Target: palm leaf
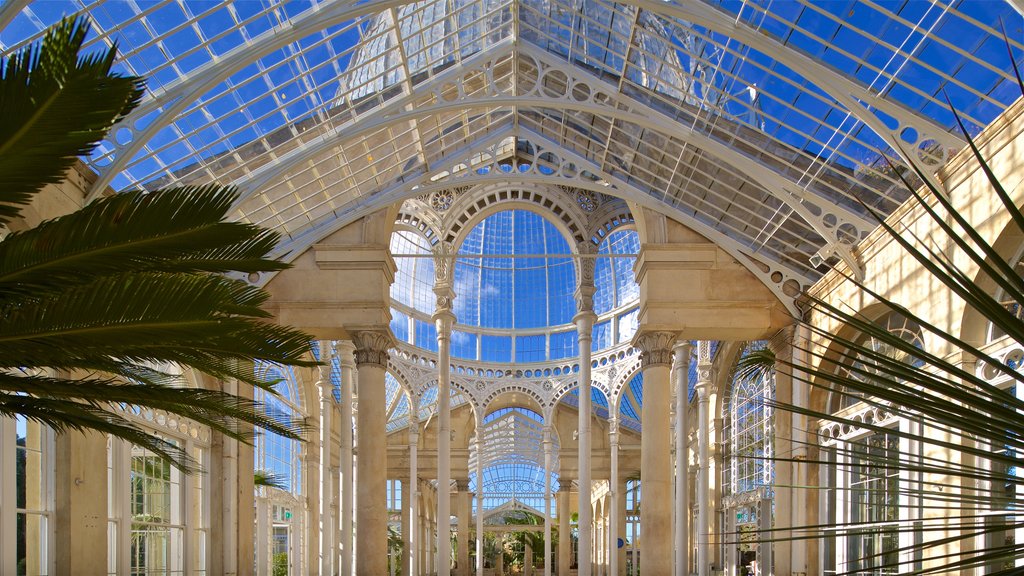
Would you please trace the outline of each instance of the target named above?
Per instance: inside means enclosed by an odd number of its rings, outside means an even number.
[[[169,272],[257,272],[282,270],[288,265],[264,257],[278,242],[278,234],[247,224],[223,221],[237,195],[232,188],[211,185],[163,190],[158,193],[129,192],[102,199],[72,214],[46,222],[32,229],[10,235],[0,246],[0,294],[18,293],[38,295],[43,292],[89,281],[107,274],[158,269]]]
[[[914,534],[909,545],[867,553],[847,574],[889,572],[905,574],[958,573],[984,567],[989,574],[1021,573],[1013,564],[1024,557],[1024,542],[1005,544],[996,537],[1024,526],[1011,512],[1024,507],[1015,470],[1024,467],[1024,400],[978,376],[972,363],[982,363],[1022,386],[1024,376],[975,345],[911,312],[905,305],[886,298],[849,274],[834,270],[887,312],[900,316],[954,352],[939,356],[840,305],[809,295],[804,298],[807,317],[817,321],[796,320],[814,344],[793,344],[800,361],[776,356],[768,349],[749,353],[737,364],[738,375],[754,376],[775,369],[800,382],[832,394],[853,397],[870,407],[913,423],[908,430],[788,402],[768,402],[774,408],[807,417],[807,422],[836,423],[843,430],[858,429],[895,438],[922,447],[913,454],[871,453],[846,440],[829,443],[827,450],[844,459],[846,470],[830,459],[808,460],[779,455],[770,460],[835,467],[838,474],[862,473],[865,466],[899,473],[898,500],[892,507],[926,513],[918,522],[890,527],[891,534]],[[947,289],[1014,341],[1024,344],[1024,323],[992,294],[997,289],[1018,308],[1024,303],[1024,281],[1012,266],[957,210],[943,190],[936,189],[929,177],[911,165],[924,188],[918,190],[896,169],[910,193],[910,200],[936,231],[925,240],[864,205],[893,243],[919,265],[931,283]],[[812,539],[859,538],[878,529],[875,522],[847,522],[839,524],[782,528],[762,531],[760,541],[768,543]],[[1024,215],[998,180],[954,110],[955,118],[994,195],[999,198],[1009,220],[1008,231],[1024,233]],[[975,278],[953,262],[953,253],[965,256],[979,272]],[[883,497],[884,489],[867,489],[860,496],[875,500]],[[810,428],[806,447],[817,449],[821,440]],[[832,334],[818,325],[844,325],[843,334]],[[776,489],[804,490],[810,487],[776,485]],[[852,501],[853,493],[835,496],[837,501]],[[981,537],[994,544],[974,546]],[[918,567],[917,557],[930,561]],[[830,490],[854,490],[843,486]]]
[[[112,125],[136,106],[142,96],[143,82],[137,78],[112,74],[111,69],[116,53],[116,46],[97,54],[80,57],[79,52],[89,30],[88,20],[84,18],[66,19],[48,31],[41,44],[30,46],[0,63],[0,224],[5,224],[20,213],[20,205],[27,204],[44,185],[59,183],[79,156],[90,154]]]
[[[139,410],[159,410],[185,417],[238,440],[251,441],[254,427],[294,439],[301,438],[306,424],[256,401],[219,391],[184,387],[180,379],[153,366],[176,365],[251,384],[274,394],[273,385],[252,370],[257,360],[296,366],[317,365],[308,358],[310,335],[271,323],[261,306],[269,296],[264,291],[225,274],[282,270],[288,266],[267,257],[279,236],[254,225],[225,221],[237,194],[221,185],[118,194],[98,201],[74,213],[9,236],[0,245],[0,415],[25,417],[52,427],[58,432],[96,430],[144,447],[188,471],[196,466],[180,448],[138,427],[132,413]],[[87,19],[66,19],[47,33],[41,44],[31,46],[0,63],[0,224],[7,222],[48,183],[59,183],[77,156],[91,153],[113,123],[134,108],[142,94],[142,80],[111,73],[116,48],[86,56],[78,55],[90,28]]]
[[[280,476],[264,470],[254,470],[254,485],[279,489],[282,490],[287,490],[286,479]]]

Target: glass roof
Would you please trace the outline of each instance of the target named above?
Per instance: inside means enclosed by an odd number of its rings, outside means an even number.
[[[543,421],[542,416],[528,409],[517,407],[496,410],[485,417],[482,429],[483,435],[483,476],[484,510],[492,510],[514,500],[540,511],[544,511],[544,476]],[[478,455],[474,444],[469,452],[470,492],[477,492],[478,479],[476,473]],[[558,469],[557,457],[559,446],[556,436],[553,440],[554,460],[552,469]],[[557,473],[552,473],[552,491],[558,491]]]
[[[569,324],[575,313],[574,291],[576,286],[576,274],[568,241],[550,221],[536,213],[525,210],[510,210],[496,213],[486,218],[471,230],[458,248],[459,255],[454,268],[455,299],[454,304],[457,325],[510,329],[528,329]],[[560,258],[547,255],[566,255]]]
[[[543,150],[570,159],[611,194],[646,201],[724,247],[753,269],[762,264],[785,273],[800,288],[821,275],[810,258],[840,254],[873,226],[860,201],[887,213],[906,196],[885,157],[931,170],[963,145],[946,104],[947,96],[976,133],[1018,97],[1009,59],[1024,59],[1024,19],[1011,2],[962,0],[909,1],[711,0],[689,2],[577,0],[427,0],[419,2],[235,1],[12,0],[0,8],[0,50],[6,53],[35,39],[62,15],[87,12],[95,22],[94,46],[118,43],[121,71],[148,76],[150,93],[87,162],[101,174],[92,192],[212,181],[237,184],[243,196],[233,216],[278,229],[285,237],[279,254],[290,256],[364,214],[459,177],[456,152],[468,158],[495,142],[515,141],[504,152]],[[480,167],[479,175],[510,179],[514,173]],[[538,316],[524,315],[523,322],[543,322]]]

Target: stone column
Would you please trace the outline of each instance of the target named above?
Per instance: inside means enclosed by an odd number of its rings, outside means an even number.
[[[614,505],[617,512],[617,520],[616,529],[618,536],[614,545],[617,560],[616,561],[617,569],[620,576],[626,576],[626,555],[627,549],[625,545],[626,526],[627,522],[626,509],[626,488],[627,484],[625,480],[620,480],[617,488],[616,497]],[[619,538],[623,539],[624,545],[619,549],[617,539]]]
[[[807,374],[795,367],[809,367],[808,353],[810,330],[807,325],[798,325],[794,331],[791,350],[794,367],[791,371],[792,393],[792,402],[794,406],[809,407],[810,394]],[[812,484],[809,474],[810,466],[807,462],[808,455],[807,416],[795,413],[790,414],[792,421],[792,431],[793,485],[798,486],[808,486]],[[803,539],[792,540],[791,569],[793,574],[806,574],[810,572],[809,567],[816,566],[817,540],[809,542]],[[792,505],[792,526],[799,527],[813,526],[817,523],[811,516],[813,510],[809,503],[811,493],[817,496],[815,490],[803,490],[801,494],[795,492]],[[815,549],[808,551],[808,544]],[[811,561],[813,552],[815,561]]]
[[[794,504],[798,503],[793,491],[794,479],[793,474],[794,464],[786,460],[794,455],[792,439],[794,413],[788,410],[774,411],[775,425],[773,456],[784,460],[775,460],[775,485],[774,489],[775,509],[775,525],[779,529],[771,533],[771,537],[780,539],[772,545],[765,543],[760,548],[772,547],[771,562],[765,566],[766,570],[773,569],[776,573],[788,575],[793,572],[793,543],[789,538],[793,535],[789,528],[794,525]],[[768,342],[775,355],[776,360],[774,371],[776,401],[785,404],[790,404],[794,402],[792,373],[787,366],[793,357],[792,340],[794,336],[794,327],[786,327]]]
[[[354,516],[353,503],[353,495],[355,488],[353,458],[353,418],[352,409],[355,377],[354,344],[348,340],[336,343],[336,351],[339,359],[341,382],[341,387],[340,468],[341,518],[340,567],[340,576],[353,576],[353,562],[354,558],[353,535]]]
[[[359,440],[359,460],[357,486],[359,506],[356,512],[357,539],[356,548],[356,562],[360,574],[387,574],[387,517],[386,492],[387,471],[386,454],[386,413],[385,376],[388,359],[388,351],[394,340],[386,328],[382,330],[359,331],[354,333],[356,349],[355,358],[358,369],[360,386],[358,418]]]
[[[211,435],[211,483],[210,500],[211,504],[210,533],[220,536],[211,540],[210,573],[223,574],[231,576],[253,574],[254,570],[256,517],[253,504],[254,492],[254,453],[252,445],[244,443],[214,431]],[[252,387],[244,384],[239,385],[234,379],[226,379],[217,383],[222,391],[249,399],[253,398]],[[56,545],[60,546],[60,525],[58,522],[58,540]],[[58,451],[58,469],[57,478],[59,478],[60,456]],[[251,432],[252,428],[247,425],[246,429]]]
[[[609,422],[610,460],[610,472],[609,485],[611,506],[608,539],[610,551],[609,572],[610,576],[619,576],[618,548],[617,543],[619,536],[619,520],[621,513],[618,504],[618,500],[621,495],[619,476],[619,420],[617,414],[611,417]]]
[[[688,425],[687,416],[689,403],[688,390],[689,359],[691,351],[691,346],[688,341],[677,341],[674,347],[674,358],[673,369],[675,389],[675,456],[675,573],[679,576],[686,576],[689,562],[688,503]]]
[[[558,563],[558,576],[565,576],[569,574],[571,564],[572,544],[570,529],[570,504],[571,486],[572,480],[563,476],[559,479],[560,481],[558,508],[559,532]]]
[[[333,556],[334,544],[334,520],[331,508],[334,490],[331,471],[331,443],[332,419],[334,404],[333,388],[330,379],[330,363],[333,356],[333,348],[327,340],[319,342],[321,360],[326,365],[319,367],[319,378],[317,385],[320,404],[320,428],[319,479],[320,483],[319,514],[319,570],[321,574],[334,574]]]
[[[435,279],[434,292],[436,296],[436,310],[433,316],[438,346],[438,386],[437,401],[438,413],[437,468],[438,492],[437,497],[437,559],[436,576],[450,576],[451,562],[450,530],[451,505],[450,507],[451,453],[450,401],[450,338],[455,316],[452,312],[452,301],[455,296],[452,283],[452,262],[447,256],[452,253],[451,245],[446,242],[440,242],[435,249],[435,253],[441,257],[435,258]]]
[[[457,544],[458,548],[457,567],[459,576],[470,576],[471,570],[469,559],[469,548],[470,544],[469,531],[471,511],[471,499],[472,495],[469,491],[469,479],[456,479],[458,501],[457,506]]]
[[[408,503],[405,507],[409,523],[403,523],[406,574],[413,575],[418,574],[416,547],[420,545],[420,540],[416,536],[416,526],[418,515],[419,484],[418,479],[418,446],[419,436],[418,409],[418,402],[414,399],[410,403],[409,452],[409,481],[403,496],[408,492]]]
[[[712,368],[711,345],[710,341],[698,341],[697,381],[694,385],[698,400],[698,482],[696,497],[698,508],[697,522],[695,528],[697,543],[697,566],[698,576],[710,576],[710,534],[711,530],[709,468],[709,425],[710,416],[709,412],[710,390],[712,383]]]
[[[483,421],[483,413],[478,411],[476,415],[477,429],[474,441],[476,453],[476,496],[477,500],[476,531],[476,572],[477,576],[483,576],[484,570],[484,527],[482,475],[483,471],[483,441],[480,426]]]
[[[579,487],[578,502],[578,528],[579,532],[578,557],[578,576],[591,576],[593,540],[592,536],[591,487],[591,362],[592,330],[597,317],[593,310],[593,296],[596,290],[594,283],[595,259],[582,256],[579,260],[580,266],[580,282],[575,294],[578,314],[573,318],[578,332],[580,369],[579,376],[578,436],[578,483]],[[581,247],[581,255],[591,252]]]
[[[551,476],[553,465],[553,450],[552,431],[550,426],[546,426],[543,430],[544,470],[544,566],[544,576],[552,576],[552,534],[551,501],[552,497],[551,484]]]
[[[400,569],[402,574],[413,574],[409,561],[409,557],[414,539],[412,534],[413,514],[413,506],[412,502],[415,496],[415,490],[412,485],[416,482],[409,478],[401,478],[401,532],[403,547],[402,556],[398,562],[401,567]]]
[[[643,433],[641,439],[641,472],[642,484],[641,515],[642,536],[640,565],[644,574],[663,575],[671,574],[673,558],[672,545],[672,507],[667,505],[672,500],[672,465],[670,447],[670,406],[671,390],[669,374],[672,352],[671,347],[676,339],[675,334],[670,332],[639,332],[633,341],[634,348],[640,349],[644,399],[642,411]]]

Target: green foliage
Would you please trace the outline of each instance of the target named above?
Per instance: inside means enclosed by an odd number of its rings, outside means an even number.
[[[288,576],[288,552],[281,552],[273,555],[272,576]]]
[[[834,451],[865,468],[907,478],[919,475],[927,480],[916,486],[903,482],[897,492],[925,499],[939,517],[922,525],[888,529],[893,546],[869,552],[850,573],[946,574],[985,569],[991,574],[1020,573],[1014,565],[1024,559],[1024,544],[1003,539],[1024,524],[1010,512],[1024,507],[1015,470],[1024,467],[1024,402],[1009,388],[993,386],[970,367],[982,364],[1022,387],[1024,378],[1015,366],[1006,364],[965,339],[912,313],[905,303],[886,298],[850,275],[845,277],[890,314],[896,314],[921,327],[928,342],[942,342],[954,352],[938,355],[845,307],[811,295],[806,296],[807,315],[817,317],[817,322],[796,322],[819,346],[798,342],[794,348],[814,369],[765,349],[748,354],[738,367],[742,374],[755,375],[774,368],[827,393],[843,395],[919,424],[924,432],[887,427],[834,415],[827,409],[781,403],[777,408],[817,419],[921,444],[920,453],[944,455],[919,457],[894,450],[867,451],[860,442],[840,442]],[[926,239],[916,237],[911,230],[870,210],[889,237],[920,265],[931,281],[920,284],[945,288],[1012,341],[1024,346],[1024,324],[1018,314],[1024,304],[1024,281],[1008,260],[977,232],[928,175],[917,170],[912,176],[893,169],[907,187],[913,203],[937,232]],[[863,538],[874,530],[851,522],[838,525],[798,527],[760,534],[762,542],[810,538],[825,541],[844,536]],[[1024,215],[994,174],[962,123],[962,134],[1009,221],[1008,234],[1024,235]],[[884,512],[894,519],[899,507],[917,507],[914,498],[896,498]],[[969,260],[980,272],[974,278],[953,262],[953,253]],[[896,550],[898,531],[912,531],[917,535],[907,547]],[[830,334],[822,325],[841,325],[849,329],[838,334]],[[914,557],[940,559],[932,564],[914,565]],[[947,550],[958,548],[964,552],[943,557]],[[810,464],[834,465],[824,457]],[[779,454],[775,461],[789,461],[788,456]],[[919,191],[913,183],[925,183]]]
[[[284,490],[288,489],[284,479],[279,476],[264,470],[254,470],[254,485],[258,487],[260,486]]]
[[[260,307],[269,295],[229,273],[272,272],[287,266],[267,257],[279,236],[253,225],[225,221],[237,197],[235,190],[217,185],[145,192],[131,191],[103,198],[74,213],[7,236],[0,246],[0,416],[23,416],[58,430],[97,430],[144,447],[189,471],[197,465],[178,446],[141,431],[122,411],[143,408],[178,414],[245,442],[251,438],[250,424],[290,438],[301,438],[303,423],[266,415],[260,403],[217,390],[186,388],[180,378],[157,366],[187,366],[221,379],[234,379],[270,390],[270,384],[257,380],[251,366],[257,359],[289,365],[315,365],[306,358],[311,337],[298,331],[272,324]],[[143,80],[111,73],[116,48],[89,55],[79,54],[90,27],[86,18],[66,19],[48,32],[42,41],[0,61],[0,224],[10,223],[45,185],[60,182],[79,155],[91,152],[113,124],[136,107],[143,93]]]

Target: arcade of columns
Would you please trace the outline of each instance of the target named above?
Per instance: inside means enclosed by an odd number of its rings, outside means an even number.
[[[690,573],[708,576],[711,565],[720,562],[714,535],[713,490],[717,439],[722,423],[714,420],[716,402],[710,340],[755,340],[776,334],[789,321],[783,305],[753,275],[722,250],[668,217],[635,207],[636,223],[643,247],[634,267],[641,294],[640,322],[629,354],[638,355],[643,377],[642,436],[621,428],[614,414],[608,423],[593,418],[590,394],[580,394],[575,446],[566,408],[544,408],[545,525],[544,576],[570,573],[571,552],[565,545],[553,550],[550,536],[557,520],[559,533],[569,534],[569,514],[578,512],[579,531],[576,574],[625,574],[626,550],[616,545],[626,532],[625,479],[638,473],[643,483],[639,561],[645,575]],[[321,500],[341,499],[340,519],[355,517],[355,532],[346,521],[337,546],[328,535],[309,539],[323,550],[340,550],[340,554],[319,554],[321,573],[387,574],[387,528],[386,482],[401,479],[405,573],[450,575],[453,561],[448,532],[437,519],[456,517],[456,574],[483,576],[484,515],[471,516],[473,494],[468,491],[470,443],[478,455],[484,448],[475,424],[496,407],[520,405],[526,393],[462,390],[471,400],[454,414],[448,402],[440,401],[430,428],[414,426],[389,436],[386,432],[385,374],[397,345],[389,331],[390,288],[396,267],[387,247],[395,212],[386,210],[363,218],[312,248],[266,286],[273,296],[267,307],[280,321],[306,329],[322,341],[333,341],[342,366],[341,422],[356,417],[356,443],[343,425],[340,452],[340,483],[329,474],[320,474]],[[439,398],[447,398],[452,388],[450,337],[454,325],[451,244],[443,243],[435,259],[437,359],[426,382],[407,382],[412,414],[417,411],[419,393],[436,382]],[[590,336],[596,317],[593,311],[593,259],[583,247],[578,262],[577,313],[574,320],[579,336],[578,382],[592,381]],[[696,406],[687,405],[687,380],[692,340],[697,340]],[[475,520],[476,566],[469,566],[470,521]],[[552,493],[550,472],[559,472],[561,489]],[[354,540],[354,566],[341,561]],[[475,476],[482,477],[483,458],[476,458]],[[478,510],[483,508],[483,494],[476,493]],[[330,448],[324,447],[321,462],[330,458]],[[574,479],[578,489],[574,499],[569,491]],[[354,470],[355,490],[347,489]],[[691,527],[691,506],[698,512]],[[325,511],[321,524],[333,521]],[[435,489],[454,484],[456,491]],[[609,397],[609,405],[617,406],[617,397]]]

